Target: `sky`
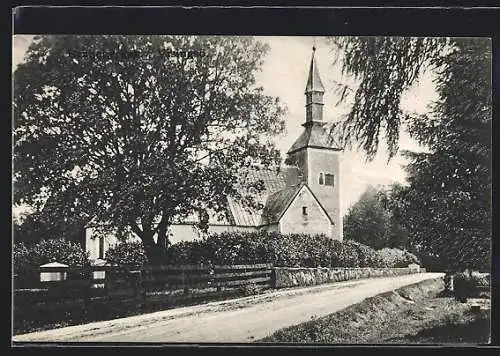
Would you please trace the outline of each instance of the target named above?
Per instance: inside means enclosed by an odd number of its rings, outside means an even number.
[[[277,146],[284,155],[304,128],[300,125],[305,121],[305,97],[304,93],[312,51],[312,45],[316,45],[316,59],[322,81],[325,87],[324,102],[324,121],[339,121],[342,114],[350,110],[347,104],[336,105],[339,98],[335,91],[336,83],[351,83],[350,79],[342,76],[340,65],[332,65],[334,56],[331,45],[322,37],[273,37],[268,36],[256,38],[270,46],[261,71],[256,75],[257,83],[263,87],[266,94],[279,97],[289,110],[285,118],[286,134],[274,138]],[[399,154],[388,163],[386,150],[382,147],[373,161],[367,163],[363,153],[355,151],[344,151],[341,170],[342,197],[341,208],[344,214],[352,204],[356,202],[369,185],[386,185],[395,182],[405,183],[405,173],[401,165],[405,163],[404,158]],[[424,113],[431,102],[436,99],[436,92],[432,82],[432,73],[427,73],[402,97],[402,106],[405,110]],[[22,59],[33,37],[29,35],[15,35],[13,39],[13,72]],[[400,136],[400,149],[417,150],[422,149],[403,131]]]

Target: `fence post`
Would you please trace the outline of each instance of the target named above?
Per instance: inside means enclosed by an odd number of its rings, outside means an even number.
[[[189,271],[186,271],[186,269],[182,269],[182,273],[184,288],[184,296],[187,296],[189,293]]]
[[[53,263],[48,263],[40,266],[40,282],[55,281],[62,281],[66,280],[67,276],[67,272],[69,267],[68,265],[56,262],[51,262]],[[52,271],[54,268],[61,269],[61,271],[55,271],[57,272]]]
[[[216,291],[219,292],[221,291],[221,287],[219,283],[218,279],[216,279],[216,275],[214,265],[213,267],[212,263],[209,263],[209,274],[211,282],[215,282],[216,287]]]
[[[130,272],[132,276],[134,292],[134,298],[137,300],[142,299],[142,294],[143,296],[142,289],[142,277],[140,269],[139,271],[130,271]]]
[[[67,278],[67,274],[69,266],[61,263],[53,262],[42,265],[39,267],[40,273],[40,277],[39,279],[41,283],[48,282],[57,282],[54,284],[49,284],[49,294],[55,293],[58,294],[64,294],[65,290],[64,286]]]

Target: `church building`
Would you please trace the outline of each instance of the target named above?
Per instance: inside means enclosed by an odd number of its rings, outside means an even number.
[[[227,218],[221,221],[212,216],[209,220],[209,233],[229,231],[254,231],[258,230],[277,231],[285,234],[292,233],[325,234],[333,239],[343,240],[343,231],[341,209],[341,162],[342,150],[325,128],[326,123],[323,119],[323,98],[325,90],[321,80],[315,57],[315,48],[313,47],[305,93],[305,119],[302,124],[303,130],[287,152],[285,164],[274,168],[251,167],[246,179],[262,180],[265,190],[258,192],[254,192],[255,200],[260,203],[261,209],[250,208],[229,196],[227,200]],[[199,239],[202,235],[196,226],[196,218],[180,221],[170,227],[170,243]],[[86,230],[86,248],[92,259],[102,259],[108,247],[116,242],[112,235],[107,238],[92,238],[92,228]],[[241,185],[238,189],[248,193],[245,186]]]

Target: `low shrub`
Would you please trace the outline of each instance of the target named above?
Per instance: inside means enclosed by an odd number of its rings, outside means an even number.
[[[108,263],[116,265],[121,265],[140,266],[144,264],[148,261],[142,242],[131,241],[129,242],[122,242],[113,246],[106,252],[105,259]]]
[[[477,272],[473,272],[465,271],[466,272],[456,273],[453,277],[453,292],[456,299],[460,300],[464,300],[468,298],[478,297],[484,292],[488,292],[490,287],[490,274],[481,274]]]
[[[359,257],[358,244],[352,241],[346,241],[342,243],[335,243],[332,250],[333,258],[330,267],[359,267]]]
[[[394,248],[384,248],[376,252],[379,254],[381,267],[388,267],[401,268],[406,267],[410,264],[414,263],[420,265],[419,259],[413,254],[407,251]]]
[[[251,284],[245,284],[239,287],[238,288],[239,295],[240,294],[244,296],[248,296],[255,295],[261,293],[262,289],[261,287],[254,283],[249,283]]]
[[[447,270],[447,265],[445,261],[437,256],[426,253],[419,254],[422,266],[423,267],[429,272],[442,272]]]

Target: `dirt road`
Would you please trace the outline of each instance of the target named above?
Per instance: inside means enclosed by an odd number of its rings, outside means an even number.
[[[261,295],[163,311],[149,314],[56,329],[14,336],[13,342],[37,341],[60,342],[161,342],[172,343],[187,342],[191,343],[202,342],[233,342],[242,343],[260,339],[282,328],[335,312],[372,296],[425,280],[442,277],[442,273],[420,273],[420,274],[349,281],[306,288],[283,290]]]

